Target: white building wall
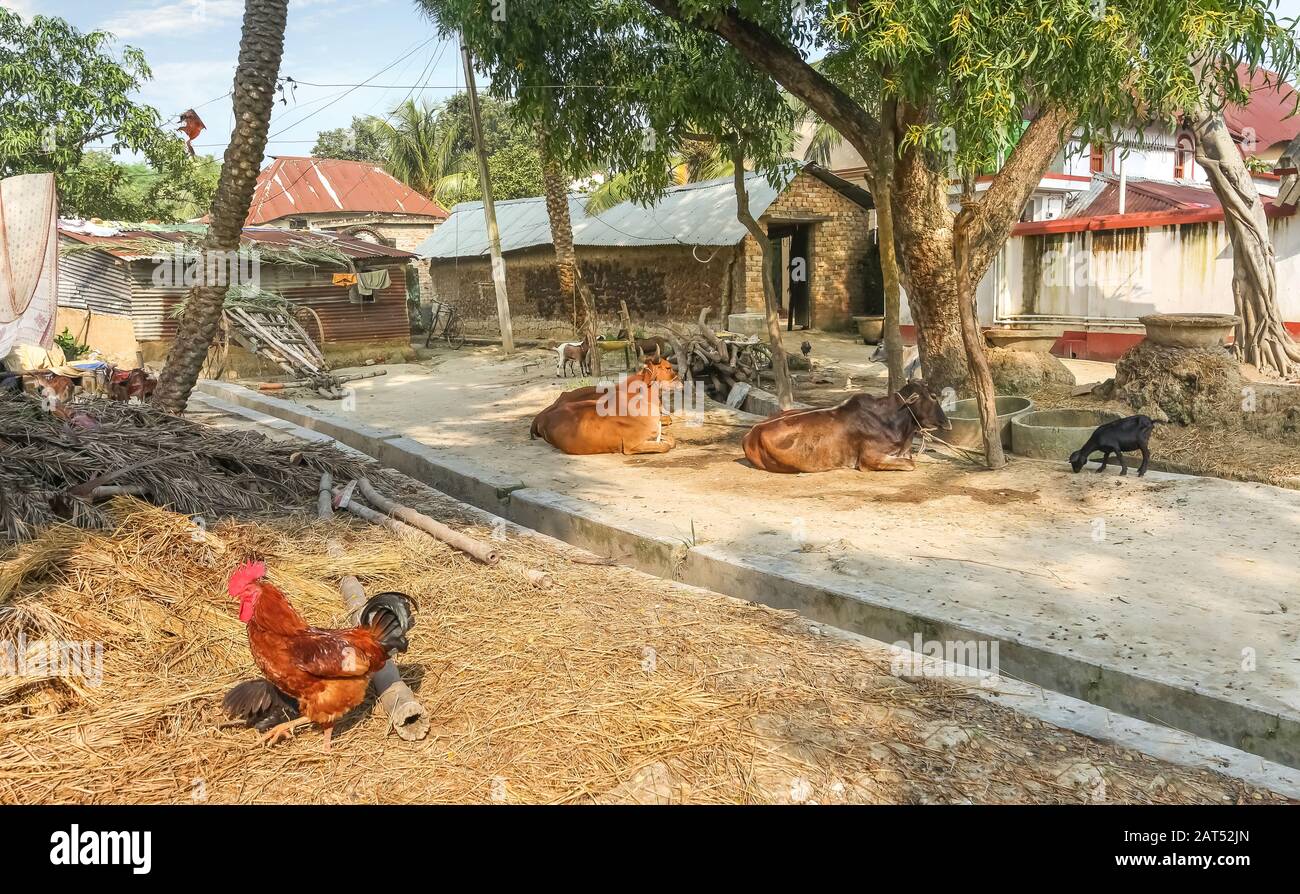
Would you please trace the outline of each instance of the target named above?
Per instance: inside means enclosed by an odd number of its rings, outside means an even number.
[[[1133,323],[1144,314],[1188,312],[1233,313],[1232,249],[1222,221],[1161,227],[1013,237],[982,282],[977,295],[982,322],[1052,322],[1109,325]],[[1284,320],[1300,321],[1300,268],[1300,223],[1295,216],[1270,220],[1278,267],[1279,299]]]
[[[980,283],[976,293],[978,316],[982,325],[1041,322],[1084,326],[1135,326],[1139,316],[1154,313],[1234,313],[1232,249],[1222,221],[1174,226],[1012,237]],[[1277,260],[1278,299],[1284,321],[1300,323],[1300,216],[1271,218],[1270,223]],[[905,300],[901,322],[910,326],[912,320]]]

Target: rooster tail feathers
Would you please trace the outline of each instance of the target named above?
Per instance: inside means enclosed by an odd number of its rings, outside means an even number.
[[[240,682],[227,692],[222,702],[223,709],[228,717],[260,730],[268,729],[275,724],[296,718],[299,714],[297,701],[284,693],[266,679],[254,679]]]
[[[405,634],[414,626],[415,605],[407,595],[397,592],[385,592],[372,597],[365,604],[358,615],[360,626],[369,627],[374,633],[377,641],[389,652],[405,652],[409,645]]]
[[[235,570],[228,581],[228,592],[231,597],[236,597],[250,584],[267,576],[265,562],[259,561],[253,561],[245,563]]]

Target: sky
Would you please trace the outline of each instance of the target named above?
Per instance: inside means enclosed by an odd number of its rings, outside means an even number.
[[[286,105],[276,103],[267,155],[309,155],[318,131],[349,126],[354,115],[384,115],[410,95],[437,103],[455,92],[464,81],[457,45],[438,39],[436,28],[410,0],[291,0],[281,75],[293,78],[299,84]],[[117,36],[119,44],[141,48],[155,75],[138,97],[170,120],[193,106],[209,128],[195,141],[198,152],[222,157],[232,124],[230,92],[237,55],[244,0],[0,0],[0,4],[27,16],[37,14],[62,16],[82,30],[105,29]],[[1280,0],[1275,5],[1279,18],[1300,18],[1300,0]],[[359,84],[366,81],[375,86],[315,86]]]
[[[465,82],[457,44],[438,39],[435,25],[409,0],[291,0],[281,74],[301,83],[274,112],[266,155],[309,155],[318,131],[349,126],[354,115],[384,115],[410,95],[437,103],[454,93]],[[238,51],[244,0],[0,0],[0,4],[26,17],[37,14],[63,17],[82,30],[104,29],[118,37],[118,47],[129,45],[142,49],[154,75],[137,97],[170,120],[193,106],[208,127],[196,141],[197,152],[222,157],[233,123],[230,92]],[[354,85],[368,80],[378,87],[317,86],[313,84]],[[408,89],[415,84],[428,85],[423,91]]]

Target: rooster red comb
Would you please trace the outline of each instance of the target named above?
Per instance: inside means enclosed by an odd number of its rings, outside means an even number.
[[[243,563],[231,576],[228,583],[228,592],[231,597],[236,597],[250,584],[267,576],[265,562],[258,561]]]

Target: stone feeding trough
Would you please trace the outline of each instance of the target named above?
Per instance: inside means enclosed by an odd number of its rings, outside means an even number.
[[[1156,345],[1180,348],[1214,348],[1223,346],[1241,319],[1234,314],[1151,314],[1139,318],[1146,330],[1146,338]]]
[[[974,398],[956,401],[952,410],[944,410],[952,426],[951,431],[940,434],[947,442],[957,446],[978,450],[983,450],[983,435],[977,402]],[[1011,425],[1014,419],[1032,411],[1034,404],[1029,398],[1016,396],[998,396],[995,400],[997,419],[1003,447],[1010,450],[1012,443]]]
[[[1062,328],[993,328],[984,331],[985,340],[993,347],[1015,351],[1047,354],[1059,338],[1065,333]]]
[[[1074,451],[1082,447],[1097,426],[1120,418],[1117,414],[1105,411],[1076,409],[1057,409],[1031,412],[1019,416],[1011,421],[1012,452],[1027,457],[1063,461]]]

